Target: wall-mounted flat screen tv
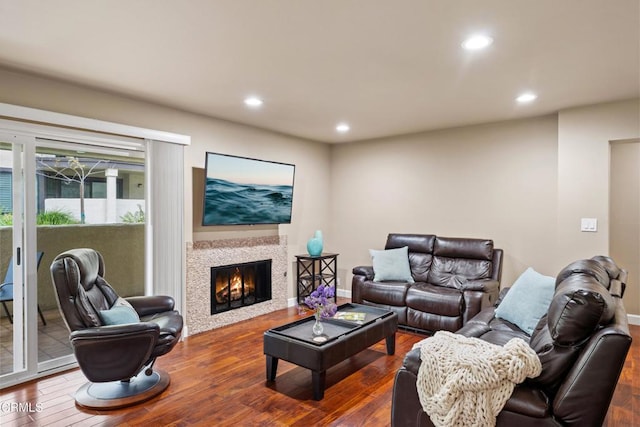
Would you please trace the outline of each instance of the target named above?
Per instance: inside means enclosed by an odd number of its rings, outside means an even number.
[[[206,226],[219,225],[231,225],[278,224],[291,222],[295,165],[215,153],[207,152],[206,157],[203,214],[202,224]]]

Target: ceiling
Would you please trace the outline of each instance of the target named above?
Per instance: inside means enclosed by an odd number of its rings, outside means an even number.
[[[570,107],[640,97],[640,0],[454,0],[168,0],[55,0],[0,0],[0,66],[53,77],[193,112],[318,141],[337,143],[546,114]],[[461,49],[462,40],[476,31],[492,36],[494,43],[482,52]],[[514,99],[524,91],[535,91],[539,99],[527,104],[518,104]],[[261,108],[247,108],[242,101],[248,95],[257,95],[265,101]],[[339,122],[348,122],[352,130],[342,135],[334,130]]]

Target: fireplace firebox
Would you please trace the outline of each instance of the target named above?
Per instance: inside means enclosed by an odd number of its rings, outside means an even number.
[[[271,269],[272,259],[259,261],[221,266],[211,268],[211,314],[214,314],[262,302],[271,300]]]

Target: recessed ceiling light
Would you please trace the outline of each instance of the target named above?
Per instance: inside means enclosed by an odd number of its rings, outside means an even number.
[[[348,124],[344,123],[341,123],[336,126],[336,131],[341,133],[345,133],[349,131],[350,130],[350,126]]]
[[[531,92],[527,92],[520,95],[516,98],[517,102],[522,103],[526,103],[534,101],[537,97],[537,95]]]
[[[465,40],[462,44],[462,48],[469,50],[478,50],[483,49],[487,47],[493,43],[493,39],[491,37],[483,35],[473,35]]]
[[[252,96],[245,99],[244,102],[247,106],[252,107],[259,107],[263,105],[263,101],[259,98],[255,97]]]

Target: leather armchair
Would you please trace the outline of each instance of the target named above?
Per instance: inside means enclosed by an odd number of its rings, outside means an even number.
[[[497,426],[601,426],[604,420],[631,343],[626,313],[622,303],[627,273],[607,257],[598,256],[588,260],[577,261],[568,265],[557,275],[555,292],[547,313],[540,320],[531,337],[508,321],[495,317],[495,309],[508,291],[504,289],[496,306],[484,309],[456,333],[469,337],[475,337],[502,346],[515,337],[522,338],[537,352],[542,365],[542,372],[537,378],[529,379],[517,386],[496,419]],[[396,373],[392,401],[392,426],[434,426],[420,404],[416,383],[417,374],[420,366],[420,349],[416,348],[407,353],[402,366]]]
[[[174,308],[174,299],[168,296],[140,296],[121,299],[104,278],[105,267],[102,255],[93,249],[81,248],[64,252],[55,258],[50,269],[59,308],[70,332],[70,341],[80,368],[90,382],[77,391],[76,398],[77,405],[97,409],[113,409],[131,405],[154,397],[168,387],[170,380],[166,372],[152,368],[156,358],[169,352],[179,341],[183,325],[183,318]],[[128,304],[134,309],[141,321],[133,323],[106,325],[99,313],[103,310],[110,310],[115,304]]]

